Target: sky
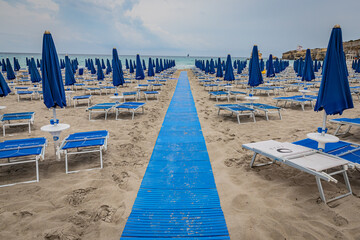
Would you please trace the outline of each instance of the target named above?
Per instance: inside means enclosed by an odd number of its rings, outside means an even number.
[[[279,57],[283,52],[296,49],[299,44],[305,48],[327,47],[332,27],[336,24],[340,24],[342,28],[344,41],[359,39],[360,35],[359,18],[360,0],[304,0],[300,1],[287,0],[133,0],[0,0],[0,52],[41,53],[43,32],[48,29],[52,34],[58,53],[81,54],[102,54],[111,55],[112,48],[116,47],[120,55],[133,55],[138,54],[147,55],[184,56],[188,54],[192,56],[225,56],[229,53],[236,57],[249,57],[254,44],[258,45],[260,51],[265,56],[272,54]]]

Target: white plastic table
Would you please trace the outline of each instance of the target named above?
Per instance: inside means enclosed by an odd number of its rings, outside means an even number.
[[[69,124],[53,124],[55,125],[50,124],[41,127],[41,131],[48,132],[53,136],[55,153],[57,160],[60,160],[60,157],[57,153],[57,149],[59,144],[59,139],[61,132],[71,127],[70,126]]]
[[[339,138],[333,135],[327,134],[322,135],[321,133],[308,133],[307,136],[308,138],[318,142],[318,148],[324,150],[325,148],[325,144],[328,143],[334,143],[339,141]]]

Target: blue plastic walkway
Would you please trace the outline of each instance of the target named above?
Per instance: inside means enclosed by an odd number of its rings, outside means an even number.
[[[230,239],[218,195],[205,143],[186,72],[181,72],[176,89],[168,109],[148,166],[133,207],[121,237],[122,240],[149,239],[206,240]]]

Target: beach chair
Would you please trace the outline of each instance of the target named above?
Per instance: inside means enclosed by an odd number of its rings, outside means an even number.
[[[254,152],[250,165],[250,168],[262,166],[274,163],[276,161],[299,170],[315,176],[316,181],[322,202],[328,203],[347,196],[352,195],[352,191],[348,177],[347,172],[349,165],[347,161],[336,156],[334,156],[306,147],[286,142],[279,142],[272,140],[245,144],[241,145],[244,148]],[[328,182],[338,183],[338,181],[332,176],[342,174],[344,179],[347,190],[346,193],[328,200],[326,199],[322,185],[321,180]],[[259,164],[255,164],[256,156],[259,154],[271,159],[270,162]]]
[[[159,92],[157,91],[143,91],[143,92],[145,96],[146,101],[148,101],[148,99],[151,95],[154,99],[158,100],[158,98]]]
[[[32,100],[34,92],[35,91],[27,91],[23,90],[20,90],[16,91],[16,92],[18,103],[21,99],[21,97],[26,98],[30,98],[30,100]]]
[[[85,86],[85,84],[83,83],[76,83],[73,85],[76,92],[78,90],[83,90]]]
[[[115,87],[113,86],[102,86],[101,89],[104,90],[105,90],[105,94],[107,95],[108,93],[115,92]]]
[[[225,91],[211,91],[213,92],[209,92],[209,96],[211,100],[211,97],[215,97],[216,101],[218,102],[219,99],[223,98],[227,99],[228,102],[229,100],[229,94],[230,96],[229,92]]]
[[[92,113],[104,113],[105,115],[105,120],[107,120],[107,116],[109,111],[113,110],[117,103],[100,103],[102,104],[97,104],[86,109],[89,113],[89,120],[91,120],[91,117]]]
[[[74,108],[77,107],[75,106],[80,104],[80,102],[84,102],[87,103],[88,107],[90,107],[91,101],[91,99],[92,95],[82,95],[80,96],[74,96],[73,99],[74,104]]]
[[[41,158],[42,161],[44,158],[45,149],[47,142],[45,138],[29,138],[27,139],[7,140],[0,143],[0,159],[7,159],[7,162],[0,162],[0,166],[8,166],[20,164],[24,164],[31,163],[35,162],[36,176],[36,180],[32,180],[8,184],[0,185],[2,187],[10,186],[22,183],[26,183],[39,182],[39,167],[38,162]]]
[[[31,132],[31,124],[35,123],[34,122],[34,118],[35,112],[21,112],[17,113],[10,113],[4,114],[1,116],[0,117],[0,121],[2,125],[3,131],[3,136],[5,136],[5,128],[8,127],[15,126],[28,125],[29,131],[30,134]]]
[[[286,107],[287,102],[290,102],[290,105],[295,104],[297,104],[301,105],[303,111],[305,111],[305,104],[308,103],[310,104],[313,109],[313,102],[316,101],[316,96],[304,95],[306,96],[294,96],[284,97],[280,97],[272,98],[277,101],[276,104],[276,106],[278,106],[279,102],[284,102],[284,106],[282,107]]]
[[[350,130],[352,126],[360,126],[360,118],[340,118],[336,119],[333,119],[329,120],[329,122],[338,124],[338,126],[334,133],[334,135],[342,135],[347,134]],[[340,129],[343,126],[348,126],[344,133],[339,133]]]
[[[228,111],[232,114],[231,115],[235,114],[237,117],[238,122],[240,125],[240,116],[245,116],[252,117],[254,122],[256,122],[255,115],[255,110],[252,108],[251,108],[237,104],[218,104],[214,106],[218,108],[218,115],[220,115],[220,111],[223,110]]]
[[[99,131],[81,132],[71,134],[63,140],[58,150],[58,154],[65,154],[65,166],[66,174],[71,173],[82,171],[88,171],[96,169],[103,169],[103,162],[102,151],[107,149],[107,141],[109,137],[108,131],[104,130]],[[71,155],[91,153],[95,152],[99,152],[100,156],[100,167],[79,170],[69,171],[68,156]]]
[[[360,145],[355,143],[348,142],[342,141],[338,141],[340,142],[332,143],[326,143],[325,147],[324,152],[339,157],[348,161],[350,165],[355,165],[353,166],[360,170]],[[292,143],[299,145],[313,149],[317,150],[318,148],[318,142],[314,141],[314,140],[306,138],[307,139],[300,140]]]
[[[140,96],[140,90],[139,92],[135,91],[130,91],[132,92],[122,92],[122,97],[123,95],[124,102],[128,99],[132,99],[136,101],[137,101],[137,100]]]
[[[88,87],[84,90],[87,92],[91,95],[98,93],[100,96],[102,93],[102,89],[99,87]]]
[[[235,97],[235,101],[238,101],[238,98],[241,97],[248,95],[245,93],[247,92],[237,91],[229,91],[229,98],[231,97]]]
[[[219,85],[217,84],[211,83],[209,84],[204,84],[203,87],[204,85],[204,90],[206,90],[210,92],[211,91],[216,91],[214,90],[218,89]]]
[[[116,121],[118,118],[118,114],[119,116],[120,111],[125,110],[126,110],[131,113],[132,113],[132,121],[134,118],[135,112],[141,108],[142,109],[142,113],[144,113],[144,107],[145,103],[139,102],[125,102],[116,106],[115,111],[116,109]]]
[[[282,120],[281,109],[280,107],[270,105],[266,104],[256,103],[239,103],[239,105],[243,105],[247,107],[253,108],[258,111],[263,111],[265,114],[267,122],[269,119],[268,115],[271,114],[278,114],[280,119],[281,120]]]
[[[159,90],[161,91],[162,89],[163,84],[158,83],[154,83],[150,85],[152,86],[151,87],[152,91]]]

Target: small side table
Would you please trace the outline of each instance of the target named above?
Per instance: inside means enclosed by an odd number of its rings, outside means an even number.
[[[333,135],[327,134],[322,135],[321,133],[308,133],[307,136],[308,138],[318,142],[318,148],[321,149],[325,150],[325,144],[328,143],[334,143],[339,141],[339,138]]]
[[[50,124],[41,127],[41,131],[48,132],[53,136],[54,143],[54,147],[55,153],[57,160],[60,160],[60,156],[57,154],[57,150],[59,143],[59,139],[61,132],[71,127],[70,126],[69,124],[53,124],[55,125]]]

